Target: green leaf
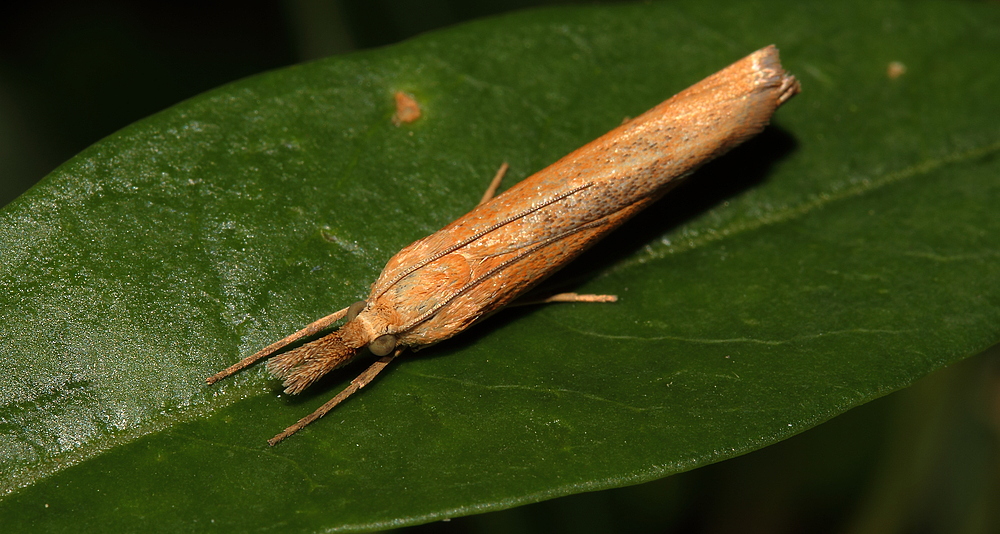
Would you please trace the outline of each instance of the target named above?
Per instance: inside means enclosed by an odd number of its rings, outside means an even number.
[[[798,433],[996,343],[1000,336],[1000,223],[995,206],[1000,198],[1000,82],[993,52],[1000,47],[1000,5],[957,2],[694,2],[531,11],[466,25],[379,50],[291,67],[226,85],[135,124],[82,152],[0,213],[0,377],[1,522],[9,530],[362,530],[418,523],[654,479],[751,451]],[[308,322],[362,297],[388,257],[472,208],[500,161],[511,162],[511,183],[753,50],[771,43],[779,45],[785,66],[802,80],[804,91],[777,114],[773,128],[705,169],[552,280],[553,285],[622,297],[614,305],[557,305],[506,311],[452,340],[403,359],[364,392],[280,446],[268,449],[264,440],[327,400],[360,370],[354,366],[289,400],[259,366],[209,388],[203,378]],[[414,94],[424,116],[398,128],[391,121],[395,91]],[[906,66],[901,77],[887,74],[892,61]]]

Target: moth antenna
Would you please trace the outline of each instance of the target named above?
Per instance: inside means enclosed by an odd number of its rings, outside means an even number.
[[[262,349],[256,353],[243,359],[220,372],[206,379],[207,384],[212,384],[237,372],[251,365],[260,360],[268,357],[278,350],[300,339],[314,335],[325,329],[346,315],[350,308],[345,308],[311,323],[302,329]]]
[[[298,394],[310,385],[329,372],[351,361],[357,355],[357,349],[345,345],[340,330],[273,358],[267,362],[266,368],[272,375],[284,379],[285,392],[289,394]]]

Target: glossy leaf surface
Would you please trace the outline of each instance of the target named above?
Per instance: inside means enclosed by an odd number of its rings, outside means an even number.
[[[48,531],[98,529],[351,530],[409,524],[657,478],[750,451],[788,437],[991,345],[1000,338],[1000,221],[995,207],[1000,199],[1000,79],[995,68],[1000,8],[987,4],[935,2],[761,2],[714,5],[695,2],[531,11],[458,27],[384,49],[296,66],[235,82],[134,124],[83,152],[0,213],[0,355],[0,470],[3,474],[2,524]],[[763,135],[706,168],[551,281],[559,288],[620,295],[615,305],[565,305],[508,310],[453,340],[403,360],[359,396],[282,445],[268,449],[265,440],[330,397],[361,369],[350,367],[291,400],[257,367],[210,388],[203,378],[290,331],[360,298],[393,252],[469,210],[500,161],[512,163],[511,181],[521,178],[727,64],[771,42],[779,45],[785,67],[800,78],[804,88]],[[415,95],[424,115],[411,125],[393,125],[393,94],[399,89]]]

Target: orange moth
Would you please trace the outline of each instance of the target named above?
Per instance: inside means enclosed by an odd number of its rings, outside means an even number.
[[[702,165],[762,131],[777,108],[801,90],[797,80],[782,69],[777,49],[770,45],[734,63],[532,175],[495,198],[490,198],[506,167],[502,168],[479,206],[432,235],[410,244],[389,260],[367,298],[315,322],[207,379],[209,385],[279,351],[297,340],[318,334],[343,317],[347,321],[332,333],[271,358],[267,363],[269,373],[284,379],[285,392],[295,395],[329,372],[353,360],[366,349],[380,358],[325,405],[268,441],[272,446],[320,417],[370,381],[406,349],[418,350],[449,338],[514,301],[662,195]],[[610,300],[599,296],[568,295],[553,300]]]

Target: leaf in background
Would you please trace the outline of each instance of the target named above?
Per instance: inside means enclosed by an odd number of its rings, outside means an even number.
[[[994,66],[1000,8],[995,5],[935,1],[838,3],[761,1],[714,5],[696,2],[524,12],[434,33],[394,47],[292,67],[226,85],[133,125],[81,152],[0,214],[1,325],[0,330],[0,469],[4,474],[0,520],[13,530],[283,529],[367,529],[417,523],[657,478],[743,453],[788,437],[993,344],[1000,336],[998,175],[1000,80]],[[325,401],[357,371],[353,367],[288,400],[259,367],[207,388],[204,377],[305,323],[360,298],[391,254],[469,210],[500,161],[509,160],[517,180],[751,51],[776,42],[786,66],[805,86],[763,135],[708,167],[553,280],[582,291],[620,294],[619,305],[555,306],[507,311],[449,342],[404,359],[365,392],[279,447],[267,449],[265,439]],[[392,125],[392,94],[399,89],[417,96],[424,117],[409,126]],[[907,66],[895,79],[886,70],[894,60]]]

